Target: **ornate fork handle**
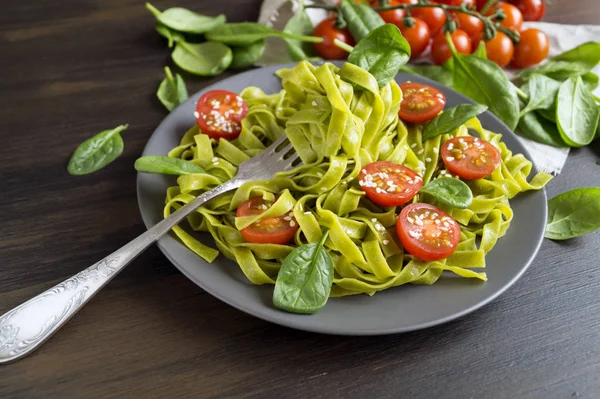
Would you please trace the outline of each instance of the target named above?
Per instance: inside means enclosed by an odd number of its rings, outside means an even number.
[[[233,179],[201,195],[160,222],[135,239],[92,266],[86,269],[0,316],[0,363],[5,363],[19,359],[34,351],[59,329],[114,277],[149,246],[155,242],[188,215],[206,202],[226,192],[239,187],[244,181],[240,179]]]

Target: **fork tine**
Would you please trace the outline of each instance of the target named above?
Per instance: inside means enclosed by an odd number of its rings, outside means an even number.
[[[298,153],[294,153],[290,158],[284,160],[284,170],[289,170],[294,168],[293,163],[299,158],[299,154]],[[303,162],[299,162],[301,163],[296,166],[298,166]]]
[[[287,137],[288,136],[284,135],[274,141],[268,148],[269,148],[269,154],[273,154],[277,152],[276,151],[277,147],[283,143],[287,138]]]
[[[278,154],[282,154],[284,155],[293,148],[292,143],[289,143],[289,144],[282,148],[281,150],[277,151]]]

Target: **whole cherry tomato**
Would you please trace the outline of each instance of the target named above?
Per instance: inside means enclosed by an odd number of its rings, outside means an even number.
[[[511,0],[511,3],[517,7],[521,12],[525,21],[538,21],[542,19],[545,13],[546,6],[543,0]]]
[[[505,33],[497,31],[494,38],[485,42],[487,58],[502,67],[507,66],[512,60],[514,52],[514,45],[511,39]],[[482,37],[481,33],[473,43],[473,49],[476,49]]]
[[[521,32],[520,36],[520,40],[515,49],[513,60],[513,66],[520,68],[526,68],[537,64],[544,60],[548,56],[549,50],[549,39],[546,33],[538,29],[531,28]]]
[[[393,9],[395,10],[383,11],[379,12],[379,14],[383,20],[387,23],[398,25],[406,15],[405,10],[401,9]],[[388,2],[388,6],[393,6],[403,4],[417,4],[418,0],[392,0]],[[379,6],[379,1],[372,4],[375,8]]]
[[[424,52],[429,44],[431,37],[428,25],[422,20],[418,18],[413,18],[414,23],[411,27],[407,27],[402,19],[397,25],[405,39],[408,41],[411,49],[411,58],[416,58]]]
[[[355,43],[348,29],[338,29],[336,26],[336,17],[329,17],[317,25],[313,31],[313,35],[322,37],[324,41],[320,43],[314,43],[314,47],[318,54],[322,57],[329,60],[343,59],[347,57],[347,52],[341,49],[334,44],[334,38],[353,46]]]
[[[446,15],[444,11],[440,8],[434,7],[418,7],[411,10],[411,15],[424,21],[428,25],[430,32],[431,36],[434,37],[440,32],[446,21]],[[430,4],[436,4],[434,1]]]
[[[439,32],[434,38],[432,44],[432,56],[433,60],[436,64],[440,65],[447,61],[452,55],[451,51],[446,40],[445,32]],[[472,42],[468,34],[462,30],[458,29],[453,33],[451,35],[451,39],[458,53],[466,54],[470,54],[472,50]]]
[[[499,25],[509,28],[513,28],[520,32],[522,26],[523,20],[523,16],[520,10],[516,7],[511,4],[500,2],[493,7],[488,10],[485,14],[487,16],[494,14],[496,8],[502,9],[506,15],[504,20]]]
[[[458,27],[459,28],[467,33],[472,40],[473,40],[483,33],[484,25],[480,18],[461,12],[456,12],[452,14],[454,19],[457,23]]]

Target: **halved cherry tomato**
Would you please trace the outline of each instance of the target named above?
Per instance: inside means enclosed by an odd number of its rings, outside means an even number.
[[[440,91],[430,86],[417,83],[407,82],[400,85],[403,95],[399,115],[402,120],[413,123],[422,123],[433,119],[442,110],[445,105],[446,101],[445,95]]]
[[[430,30],[431,37],[435,37],[441,30],[447,18],[445,12],[441,8],[435,7],[418,7],[411,10],[411,15],[416,18],[423,20],[428,26]],[[436,4],[434,1],[430,4]]]
[[[224,90],[213,90],[202,95],[198,101],[194,115],[199,126],[202,132],[215,139],[223,138],[228,140],[232,140],[238,137],[241,131],[241,122],[248,112],[248,105],[242,98],[235,93]]]
[[[467,33],[472,40],[473,40],[483,32],[484,26],[483,22],[478,18],[469,14],[461,12],[454,12],[452,14],[459,28]]]
[[[401,9],[393,9],[395,10],[383,11],[379,12],[379,14],[383,20],[387,23],[398,25],[402,20],[406,14],[405,10]],[[392,0],[388,2],[388,6],[395,6],[401,4],[417,4],[418,0]],[[372,7],[379,7],[379,2],[374,2]]]
[[[531,28],[520,32],[520,40],[515,49],[513,60],[513,65],[519,68],[526,68],[537,64],[544,60],[548,56],[549,50],[549,39],[546,33],[538,29]]]
[[[262,219],[239,231],[247,242],[258,243],[286,244],[292,240],[299,227],[295,219],[292,215],[292,210],[287,215],[276,217],[267,217]],[[237,208],[236,217],[247,216],[251,216],[261,214],[271,207],[274,202],[270,201],[266,201],[260,196],[249,199],[243,203]]]
[[[483,178],[491,174],[499,165],[501,161],[501,154],[492,144],[482,139],[471,136],[459,136],[446,141],[441,148],[441,155],[446,168],[452,173],[466,180],[474,180]]]
[[[444,32],[440,32],[433,38],[431,51],[433,60],[436,64],[441,65],[445,63],[448,59],[452,57],[452,53],[447,43],[445,34]],[[460,29],[458,29],[453,33],[451,35],[451,39],[458,53],[465,54],[470,54],[472,51],[472,42],[468,34]]]
[[[505,19],[500,22],[500,25],[509,28],[513,28],[520,32],[522,26],[523,20],[523,16],[521,12],[518,8],[511,4],[502,2],[495,4],[495,6],[490,8],[485,14],[487,16],[494,14],[497,7],[503,10],[506,16]]]
[[[359,183],[362,189],[366,194],[368,198],[376,204],[383,207],[400,206],[411,200],[418,192],[422,186],[423,182],[421,176],[412,170],[404,166],[390,162],[384,161],[378,161],[367,165],[359,174]]]
[[[405,207],[401,212],[397,220],[396,228],[398,236],[403,246],[410,254],[423,261],[434,261],[446,258],[454,252],[460,240],[460,228],[457,222],[448,214],[442,210],[430,204],[422,203],[414,203]]]
[[[485,42],[487,57],[490,60],[494,62],[504,69],[512,60],[514,52],[514,45],[511,39],[505,34],[503,32],[497,31],[494,38]],[[474,50],[478,46],[482,36],[484,36],[481,33],[474,42],[473,46]]]
[[[511,0],[511,3],[517,7],[521,12],[525,21],[538,21],[542,19],[545,13],[546,6],[543,0]]]
[[[317,25],[313,31],[313,36],[323,37],[324,41],[320,43],[313,43],[314,47],[318,54],[322,57],[329,60],[343,59],[347,57],[348,53],[334,44],[334,39],[337,39],[349,45],[353,46],[355,43],[348,29],[338,29],[336,26],[336,17],[330,17],[325,19]]]
[[[411,60],[421,55],[425,51],[429,44],[431,36],[428,25],[422,20],[417,17],[413,18],[414,23],[411,27],[407,27],[404,23],[404,18],[396,25],[400,30],[402,34],[409,44],[411,49]]]

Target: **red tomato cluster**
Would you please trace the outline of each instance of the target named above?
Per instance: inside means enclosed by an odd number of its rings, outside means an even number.
[[[545,33],[537,29],[522,30],[523,21],[539,21],[545,13],[545,5],[543,0],[511,0],[507,2],[499,2],[485,12],[486,16],[493,15],[498,7],[504,12],[505,18],[498,22],[500,26],[521,33],[521,40],[516,46],[506,33],[498,31],[495,37],[485,42],[488,58],[503,68],[510,64],[519,68],[525,68],[539,63],[547,57],[549,49],[549,40]],[[397,26],[411,47],[411,59],[421,56],[430,45],[432,60],[437,64],[443,64],[452,56],[443,29],[447,19],[446,14],[441,8],[429,7],[417,7],[410,9],[414,24],[406,25],[406,10],[398,9],[378,12],[384,21]],[[458,53],[470,54],[477,48],[484,35],[484,23],[478,18],[463,12],[450,12],[458,28],[450,37]],[[324,59],[343,59],[348,54],[333,44],[334,38],[353,46],[354,41],[348,29],[337,29],[335,25],[336,17],[332,16],[316,26],[313,35],[324,37],[324,43],[314,44],[317,51]],[[436,0],[437,2],[457,7],[465,4],[470,10],[481,9],[488,0]],[[418,0],[390,0],[388,4],[392,6],[402,4],[418,4]],[[377,1],[368,1],[374,7],[380,6]]]

